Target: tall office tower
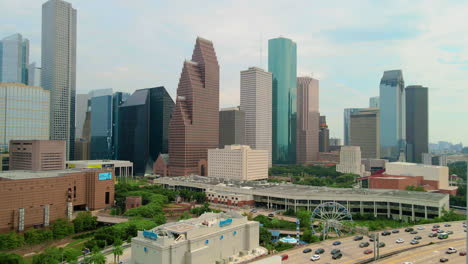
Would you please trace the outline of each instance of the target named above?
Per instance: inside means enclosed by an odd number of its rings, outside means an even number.
[[[119,138],[120,128],[119,124],[120,120],[120,114],[119,107],[130,97],[130,93],[117,92],[113,94],[112,105],[112,159],[114,160],[118,160],[119,158]]]
[[[361,150],[362,158],[373,159],[380,158],[380,130],[380,116],[379,109],[373,108],[369,108],[367,109],[361,109],[361,111],[351,114],[350,123],[350,146],[359,146]]]
[[[76,75],[76,33],[77,11],[73,9],[71,4],[62,0],[50,0],[42,5],[42,50],[41,54],[42,60],[41,83],[44,88],[50,91],[51,100],[50,121],[50,139],[55,140],[67,140],[67,160],[73,160],[74,152],[75,128],[75,117]]]
[[[13,34],[13,35],[3,38],[0,43],[0,82],[11,83],[19,83],[28,84],[28,70],[27,68],[29,64],[29,39],[23,38],[21,34]]]
[[[232,107],[230,108],[224,108],[219,111],[219,148],[222,148],[226,145],[245,145],[245,112],[240,111],[239,107]]]
[[[329,148],[330,144],[329,143],[329,131],[328,126],[326,122],[326,116],[320,116],[319,119],[319,152],[329,152]]]
[[[86,116],[86,113],[88,109],[88,94],[78,94],[76,95],[75,114],[75,137],[78,139],[83,137],[83,128]]]
[[[207,167],[208,149],[213,149],[218,147],[219,143],[219,67],[213,44],[211,41],[198,37],[196,42],[191,61],[185,61],[182,71],[177,91],[176,105],[169,126],[169,172],[171,176],[180,176],[192,174],[197,174],[203,176],[207,176]]]
[[[297,129],[296,158],[298,164],[306,164],[318,160],[319,144],[319,120],[320,116],[319,111],[319,81],[309,77],[297,77]]]
[[[385,71],[381,80],[380,85],[380,145],[381,157],[393,161],[399,160],[400,152],[406,150],[405,141],[406,126],[405,115],[405,87],[402,72],[401,70],[392,70],[390,71]]]
[[[269,154],[269,167],[272,167],[272,74],[256,67],[249,67],[248,70],[241,71],[240,82],[241,89],[240,94],[240,110],[245,113],[245,144],[256,150],[267,150]]]
[[[113,89],[100,89],[98,90],[94,90],[89,93],[88,108],[91,114],[90,133],[90,142],[89,151],[91,160],[96,160],[101,159],[108,160],[112,159],[112,115]]]
[[[161,153],[167,153],[168,149],[168,133],[170,118],[174,106],[174,102],[164,87],[149,88],[136,90],[119,108],[119,122],[118,157],[123,160],[127,160],[133,162],[135,175],[141,175],[152,172],[153,164]]]
[[[0,152],[8,152],[9,140],[49,140],[49,115],[50,93],[46,90],[39,87],[28,86],[21,83],[0,83],[0,128]]]
[[[428,153],[428,89],[429,88],[417,85],[418,86],[410,86],[406,87],[406,137],[407,145],[406,160],[409,162],[422,163],[422,153]]]
[[[28,85],[32,86],[41,87],[41,69],[40,67],[36,67],[36,63],[34,62],[27,66],[27,76]]]
[[[268,45],[268,71],[273,74],[272,122],[272,158],[274,164],[296,164],[296,121],[297,107],[296,103],[297,85],[297,50],[296,43],[287,38],[279,37],[280,38],[270,39]]]
[[[350,119],[352,114],[355,113],[356,113],[363,109],[364,108],[345,108],[344,111],[344,144],[345,146],[350,145]]]
[[[380,100],[379,96],[374,96],[376,97],[370,97],[369,100],[369,108],[380,108]]]

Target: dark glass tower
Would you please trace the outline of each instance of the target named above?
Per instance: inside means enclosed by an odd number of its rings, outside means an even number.
[[[119,108],[118,157],[123,160],[128,160],[133,162],[135,175],[143,175],[147,172],[152,171],[152,167],[154,162],[160,153],[167,153],[168,149],[168,130],[170,118],[174,105],[174,103],[164,87],[141,89],[134,92]]]
[[[422,153],[428,153],[428,88],[421,86],[407,86],[406,89],[406,130],[407,152],[406,158],[408,162],[422,163]]]
[[[107,159],[112,159],[112,94],[100,96],[89,98],[90,103],[91,115],[91,130],[90,153],[90,160]]]

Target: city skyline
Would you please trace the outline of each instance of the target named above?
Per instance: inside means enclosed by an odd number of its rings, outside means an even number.
[[[342,112],[344,108],[367,107],[369,97],[378,95],[378,84],[381,73],[386,70],[403,69],[407,85],[422,83],[430,89],[429,142],[446,141],[467,145],[466,123],[456,121],[463,120],[465,112],[463,106],[465,95],[461,87],[466,86],[467,52],[463,47],[465,40],[461,37],[468,30],[454,22],[462,16],[466,4],[453,2],[449,5],[435,0],[429,5],[425,2],[417,2],[409,8],[401,3],[367,3],[360,7],[365,16],[360,15],[351,4],[346,4],[339,9],[330,4],[322,3],[310,11],[310,3],[304,2],[300,9],[293,8],[285,10],[282,4],[266,9],[261,9],[261,2],[256,4],[239,18],[231,8],[246,9],[243,2],[234,7],[220,3],[212,2],[206,11],[200,10],[196,15],[190,14],[196,7],[188,8],[175,16],[154,17],[154,12],[172,14],[180,6],[176,3],[157,4],[144,2],[132,6],[123,2],[116,2],[112,13],[102,14],[96,10],[108,5],[109,1],[95,3],[75,1],[69,1],[84,19],[78,21],[77,93],[85,93],[90,90],[111,87],[117,91],[132,92],[138,87],[165,85],[173,99],[180,69],[179,63],[191,49],[193,38],[199,35],[212,40],[216,45],[221,67],[220,107],[238,106],[239,102],[239,91],[238,72],[251,66],[266,68],[267,40],[282,34],[296,42],[298,47],[298,75],[310,73],[321,82],[321,113],[327,116],[331,136],[343,138]],[[36,61],[40,66],[40,10],[42,2],[24,0],[0,2],[0,8],[11,11],[3,18],[8,22],[0,26],[1,38],[18,32],[30,40],[30,61]],[[248,30],[249,24],[258,15],[267,18],[254,30]],[[281,13],[281,17],[292,17],[284,26],[269,18]],[[306,9],[314,18],[301,25]],[[115,21],[123,14],[125,18],[114,26],[101,21]],[[164,59],[166,63],[157,66],[149,58]],[[136,50],[137,43],[155,43]],[[102,45],[114,39],[119,45]],[[232,41],[233,37],[244,39],[234,45]],[[205,17],[200,23],[194,23],[197,16]],[[337,93],[348,100],[336,100]],[[221,20],[213,27],[203,26]],[[427,75],[428,71],[438,72],[438,75]],[[437,15],[426,6],[439,10]],[[141,27],[143,31],[133,32],[135,27]],[[453,132],[446,136],[447,127]],[[119,54],[119,59],[115,62],[114,55]],[[384,15],[378,11],[386,8]],[[330,16],[334,12],[340,15]],[[348,19],[337,19],[343,16]],[[410,27],[402,27],[409,23]]]

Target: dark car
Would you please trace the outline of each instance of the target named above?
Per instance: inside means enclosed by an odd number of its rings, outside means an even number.
[[[391,232],[387,231],[383,231],[381,234],[382,236],[386,236],[391,235]]]
[[[307,248],[303,250],[303,253],[308,253],[312,251],[312,249],[308,248]]]
[[[432,238],[433,237],[437,237],[437,233],[433,232],[432,234],[431,232],[428,236]]]
[[[334,249],[331,251],[331,255],[334,255],[342,252],[341,251],[340,249]]]
[[[392,233],[399,233],[399,230],[395,229],[396,230],[392,230]]]
[[[454,233],[453,231],[447,231],[447,234],[450,235]]]
[[[363,239],[363,236],[355,236],[354,239],[354,241],[358,241]]]
[[[367,247],[369,246],[369,242],[361,242],[359,245],[360,248]]]
[[[322,248],[318,248],[315,252],[315,254],[321,254],[325,252],[326,251]]]
[[[373,250],[369,249],[368,249],[364,251],[364,254],[369,254],[373,253]]]
[[[409,227],[405,229],[405,232],[410,232],[414,230],[415,229]]]
[[[372,236],[369,240],[370,242],[374,242],[375,240]]]
[[[440,228],[440,225],[434,225],[433,228]]]
[[[411,231],[410,234],[417,234],[419,232],[415,231]]]
[[[273,212],[272,214],[271,212],[269,215],[268,213],[268,217],[273,218],[274,216]]]
[[[448,259],[446,258],[442,258],[441,257],[440,262],[448,262]]]
[[[379,242],[378,247],[378,248],[382,248],[386,246],[387,245],[383,242]]]
[[[341,245],[341,242],[340,241],[337,241],[333,242],[333,244],[334,246]]]
[[[340,253],[334,254],[332,257],[332,259],[336,259],[334,260],[339,259],[343,256],[341,252]]]
[[[415,235],[414,240],[420,240],[423,238],[420,236],[416,236]]]
[[[445,224],[444,227],[451,227],[451,225],[449,224]]]
[[[412,240],[410,243],[410,244],[415,245],[421,243],[417,240]]]

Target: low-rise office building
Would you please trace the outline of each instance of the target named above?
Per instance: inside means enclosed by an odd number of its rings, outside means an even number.
[[[336,171],[344,173],[350,173],[355,174],[361,176],[363,176],[365,171],[364,169],[364,165],[361,164],[361,154],[360,147],[358,146],[342,146],[340,152],[340,162],[336,167]]]
[[[162,225],[150,230],[139,231],[138,236],[132,239],[132,263],[137,264],[196,264],[201,263],[205,264],[226,263],[229,259],[233,260],[238,257],[253,254],[259,249],[259,223],[254,221],[250,221],[245,217],[234,211],[224,213],[206,213],[197,218],[179,221]]]
[[[58,218],[70,219],[74,210],[92,210],[101,209],[113,205],[114,201],[114,192],[113,169],[109,168],[105,169],[75,169],[48,171],[9,171],[0,173],[0,232],[13,231],[23,231],[30,227],[41,226],[48,226]]]
[[[57,170],[61,170],[65,169],[66,153],[66,140],[11,140],[9,148],[10,153],[10,157],[9,161],[10,165],[10,170],[31,170],[36,171]]]
[[[119,160],[75,160],[71,161],[66,161],[66,168],[113,168],[115,172],[115,177],[128,177],[133,178],[133,163],[129,161]]]
[[[296,211],[300,209],[312,211],[323,202],[334,201],[344,205],[351,213],[369,213],[380,216],[401,220],[431,219],[442,215],[442,210],[449,210],[449,195],[440,193],[415,192],[400,190],[376,189],[362,189],[334,188],[289,184],[270,183],[263,181],[238,181],[198,176],[190,176],[186,177],[162,177],[154,181],[169,189],[188,189],[194,191],[223,193],[222,192],[251,195],[254,201],[254,206],[280,210],[292,209]]]

